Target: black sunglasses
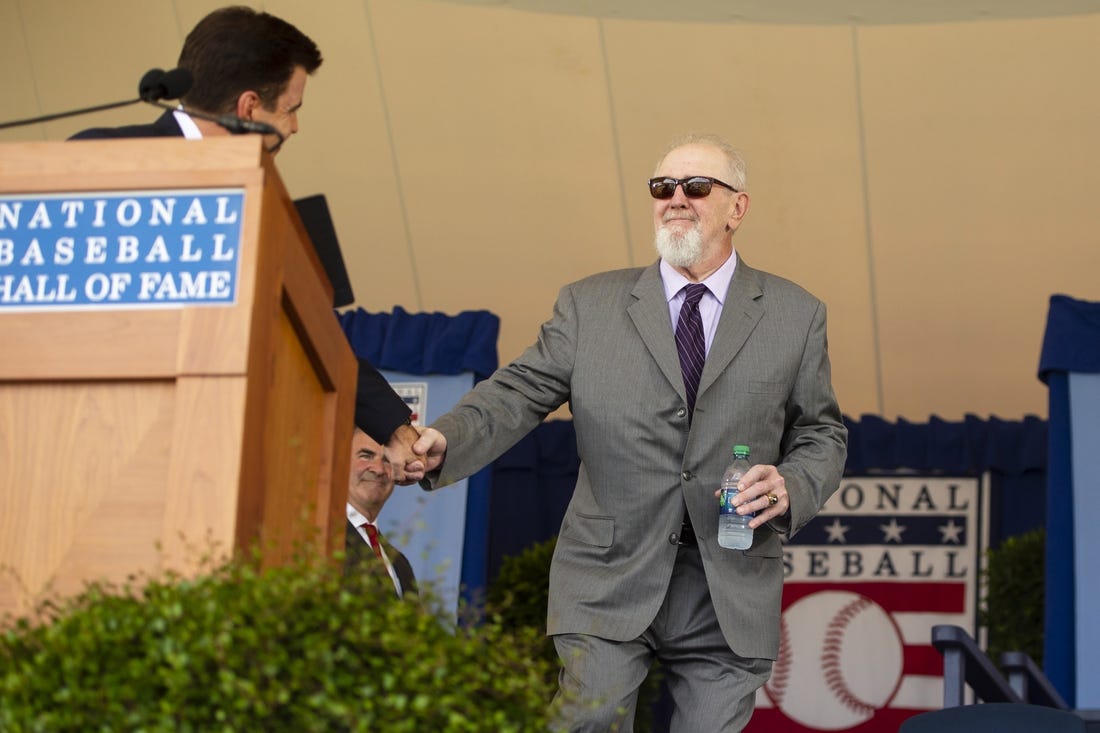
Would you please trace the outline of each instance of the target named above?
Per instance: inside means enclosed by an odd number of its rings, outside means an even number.
[[[652,197],[656,199],[669,199],[673,197],[677,186],[682,186],[684,194],[689,198],[702,198],[709,195],[714,184],[718,185],[736,193],[739,190],[722,181],[708,176],[693,176],[688,178],[680,179],[669,177],[652,178],[648,181],[649,189]]]

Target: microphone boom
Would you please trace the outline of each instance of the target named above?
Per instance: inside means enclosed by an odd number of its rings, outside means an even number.
[[[139,84],[139,94],[138,98],[56,113],[0,123],[0,130],[32,124],[40,123],[132,105],[140,101],[152,102],[163,99],[175,99],[185,95],[192,85],[192,75],[187,69],[177,68],[167,72],[155,67],[144,74]]]

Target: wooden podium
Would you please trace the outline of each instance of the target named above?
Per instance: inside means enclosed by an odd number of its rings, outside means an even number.
[[[205,556],[221,556],[259,541],[266,565],[286,561],[298,548],[325,554],[342,544],[357,363],[332,311],[330,285],[278,174],[257,135],[202,140],[150,139],[0,145],[0,612],[28,613],[47,594],[71,595],[93,579],[121,581],[132,575],[170,570],[194,574]],[[175,279],[169,271],[179,263],[235,255],[234,267]],[[240,240],[203,241],[185,230],[213,219],[233,222]],[[237,211],[220,211],[226,201],[240,203]],[[231,291],[220,303],[201,300]]]

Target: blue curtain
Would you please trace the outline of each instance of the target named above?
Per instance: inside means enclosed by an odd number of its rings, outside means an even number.
[[[498,366],[497,340],[499,333],[499,317],[487,311],[467,311],[454,315],[439,313],[409,313],[400,307],[395,307],[392,313],[369,313],[360,308],[338,314],[338,319],[355,353],[371,362],[376,368],[416,375],[438,374],[449,375],[472,372],[476,382],[491,375]]]
[[[1051,296],[1039,367],[1039,377],[1049,388],[1050,446],[1049,478],[1046,499],[1048,526],[1045,566],[1046,578],[1044,650],[1044,669],[1050,680],[1070,704],[1075,704],[1076,679],[1075,560],[1074,518],[1072,510],[1065,510],[1074,506],[1073,433],[1071,426],[1070,373],[1100,373],[1100,303],[1080,301],[1063,295]]]

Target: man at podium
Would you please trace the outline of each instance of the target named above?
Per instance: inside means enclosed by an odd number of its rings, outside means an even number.
[[[250,126],[271,130],[265,137],[265,147],[274,155],[289,137],[298,131],[297,113],[302,104],[306,80],[323,62],[317,45],[293,25],[273,15],[241,6],[232,6],[215,10],[203,18],[186,37],[177,65],[191,73],[192,85],[183,95],[181,108],[166,112],[153,123],[115,128],[93,128],[78,133],[70,139],[154,137],[184,137],[190,139],[231,134],[224,122],[258,123]]]
[[[183,96],[181,108],[166,112],[152,124],[87,129],[74,135],[71,140],[147,137],[184,137],[190,140],[231,133],[219,120],[234,119],[270,126],[274,133],[265,135],[265,148],[275,155],[287,138],[298,132],[297,110],[301,107],[307,78],[323,63],[317,44],[293,25],[268,13],[241,6],[232,6],[215,10],[202,19],[186,37],[177,65],[191,73],[192,85]],[[410,446],[420,437],[410,422],[411,410],[370,363],[360,358],[356,426],[384,447],[392,463],[396,483],[411,484],[422,474],[405,475],[406,468],[416,470],[418,464]]]

